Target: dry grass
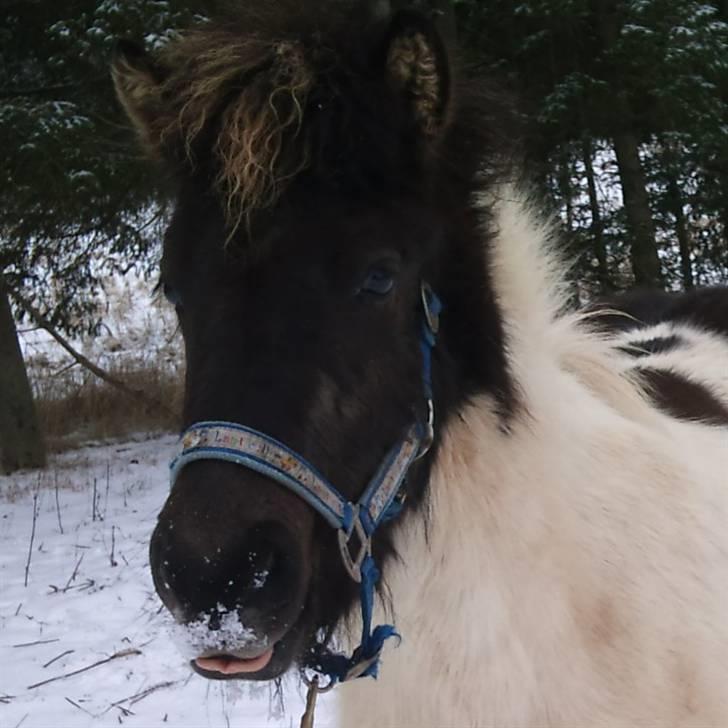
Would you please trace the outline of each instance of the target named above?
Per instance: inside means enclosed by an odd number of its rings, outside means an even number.
[[[140,276],[130,275],[125,278],[110,277],[104,281],[98,312],[105,322],[97,335],[72,339],[71,344],[93,363],[134,391],[142,392],[148,399],[148,405],[100,380],[80,365],[43,331],[31,328],[21,332],[27,369],[33,388],[39,422],[50,454],[70,450],[85,446],[175,431],[178,427],[184,377],[183,344],[173,308],[153,292],[153,283]]]
[[[179,424],[178,414],[181,404],[183,374],[179,365],[174,362],[166,362],[160,365],[142,362],[124,361],[107,368],[110,373],[133,389],[147,393],[150,401],[165,403],[165,409],[139,401],[97,379],[77,366],[60,373],[47,373],[34,377],[37,413],[49,452],[60,452],[90,443],[126,437],[141,432],[149,433],[174,431]]]

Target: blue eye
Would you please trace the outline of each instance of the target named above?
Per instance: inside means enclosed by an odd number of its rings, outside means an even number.
[[[381,296],[384,296],[391,292],[394,286],[394,273],[390,270],[381,266],[374,266],[368,273],[359,291]]]

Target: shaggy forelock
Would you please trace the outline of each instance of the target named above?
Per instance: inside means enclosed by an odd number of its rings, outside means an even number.
[[[440,74],[430,41],[418,28],[401,34],[384,53],[391,24],[377,5],[359,0],[248,0],[222,20],[201,25],[169,43],[157,57],[159,84],[143,85],[146,94],[136,109],[136,88],[121,76],[122,99],[156,156],[190,165],[222,201],[230,236],[256,212],[276,206],[293,181],[303,173],[335,189],[388,197],[403,189],[427,187],[427,179],[472,184],[476,177],[481,185],[510,153],[497,123],[514,117],[483,83],[462,79],[450,100],[449,83]]]
[[[156,135],[162,147],[182,149],[187,159],[195,164],[212,151],[215,185],[222,196],[229,226],[234,229],[253,211],[273,207],[292,179],[310,165],[311,139],[303,128],[312,92],[330,66],[342,62],[340,49],[348,44],[340,28],[353,25],[346,21],[345,2],[312,4],[279,0],[265,3],[250,2],[220,22],[205,24],[170,43],[160,54],[159,63],[168,72],[159,92],[164,105]]]
[[[315,79],[300,45],[289,41],[272,42],[255,38],[241,38],[219,29],[194,33],[169,48],[165,59],[170,67],[179,69],[165,83],[164,96],[175,99],[176,113],[161,131],[162,142],[171,137],[181,141],[189,159],[195,162],[195,143],[207,126],[219,114],[213,150],[217,162],[215,182],[224,199],[228,222],[234,227],[252,210],[269,207],[277,200],[289,180],[307,165],[308,149],[305,139],[283,152],[286,138],[297,136],[302,124],[305,105]],[[226,98],[233,95],[234,99],[225,105]]]

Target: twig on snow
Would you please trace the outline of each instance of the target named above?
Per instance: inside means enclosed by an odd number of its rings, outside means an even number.
[[[110,484],[110,462],[107,461],[106,472],[106,484],[105,493],[104,516],[104,521],[108,514],[108,503]]]
[[[160,690],[175,686],[181,682],[179,679],[175,681],[167,681],[154,685],[126,698],[116,701],[110,705],[109,709],[123,706],[122,704],[127,703],[131,706],[139,702],[158,690]]]
[[[70,704],[72,705],[83,712],[92,717],[94,717],[93,714],[71,699],[67,697],[63,698]]]
[[[75,579],[78,573],[79,568],[83,560],[85,554],[83,551],[78,560],[70,577],[63,590],[65,592],[67,591]]]
[[[42,666],[44,668],[48,667],[55,662],[67,655],[74,653],[75,651],[74,649],[70,649],[65,651],[53,658]]]
[[[71,677],[82,673],[108,663],[114,660],[131,656],[141,655],[143,653],[137,649],[131,648],[114,653],[109,657],[82,668],[33,684],[27,687],[28,690],[34,689],[50,683]]]
[[[36,492],[33,498],[33,516],[31,536],[30,541],[27,560],[25,568],[25,572],[24,587],[28,586],[29,573],[35,535],[37,518],[38,516],[38,505],[37,507],[38,496]]]
[[[30,713],[26,713],[21,720],[17,723],[16,724],[14,728],[20,728],[20,727],[28,717]]]
[[[94,523],[97,519],[97,479],[98,478],[94,477],[93,482],[92,507],[92,520]],[[102,520],[99,513],[99,519],[97,520]]]
[[[75,566],[73,571],[66,584],[62,589],[57,586],[53,584],[49,584],[51,591],[47,594],[66,593],[70,589],[70,585],[75,579],[77,575],[79,568],[84,556],[84,553],[82,553]]]
[[[134,705],[147,697],[156,691],[172,687],[180,683],[180,679],[175,681],[168,681],[154,685],[129,699],[130,705]]]
[[[114,706],[121,712],[121,716],[117,716],[118,721],[120,724],[123,722],[122,718],[136,715],[135,713],[126,707],[119,705]]]
[[[114,555],[115,549],[115,527],[116,526],[112,525],[111,549],[110,558],[110,563],[111,567],[115,567],[119,564],[115,559]]]
[[[55,487],[55,501],[56,505],[57,517],[59,528],[61,535],[65,534],[64,533],[61,517],[59,501],[58,475],[58,474],[57,470],[54,475]]]
[[[16,698],[16,696],[5,694],[1,695],[0,696],[0,704],[9,704],[12,700]]]
[[[55,638],[51,639],[43,640],[38,640],[31,642],[12,645],[13,648],[21,648],[50,643],[59,642],[61,638]]]

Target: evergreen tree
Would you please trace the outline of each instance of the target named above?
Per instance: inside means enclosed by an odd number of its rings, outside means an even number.
[[[160,235],[158,208],[159,190],[151,184],[147,163],[141,159],[119,111],[109,76],[110,55],[117,36],[133,36],[153,47],[194,17],[188,5],[200,9],[202,4],[167,0],[148,2],[141,0],[72,0],[63,4],[46,0],[19,0],[4,3],[0,42],[0,205],[0,306],[6,312],[10,298],[30,300],[56,326],[67,331],[93,330],[97,323],[95,294],[103,274],[146,263]],[[41,464],[42,447],[22,442],[37,435],[37,427],[31,426],[33,404],[26,402],[16,408],[22,416],[0,419],[0,454],[6,468]],[[0,402],[4,404],[28,391],[20,379],[27,379],[22,362],[15,362],[0,380]],[[20,356],[14,326],[0,327],[0,349],[5,357]]]
[[[585,264],[580,270],[586,281],[593,280],[600,286],[662,283],[671,287],[726,277],[725,257],[727,148],[728,29],[724,2],[657,0],[532,0],[525,2],[454,0],[473,58],[486,58],[492,68],[509,78],[518,95],[525,97],[524,112],[530,122],[527,164],[561,211],[573,243],[584,246]],[[598,175],[605,191],[600,196],[593,170],[607,161],[616,167],[618,186],[611,185],[609,174]],[[624,198],[622,209],[610,210],[615,195]],[[628,248],[632,272],[621,265]],[[586,204],[590,211],[584,220],[577,213]]]

